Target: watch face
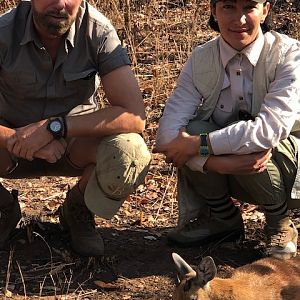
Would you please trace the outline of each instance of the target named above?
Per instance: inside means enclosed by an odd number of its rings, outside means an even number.
[[[58,121],[55,120],[50,123],[50,127],[51,131],[56,132],[60,132],[62,128],[61,123]]]

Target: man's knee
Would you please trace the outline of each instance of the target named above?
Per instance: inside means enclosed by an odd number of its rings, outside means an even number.
[[[143,182],[149,168],[151,157],[150,153],[143,139],[139,134],[133,133],[113,135],[103,138],[100,143],[97,150],[97,161],[95,169],[90,178],[85,191],[85,200],[88,207],[91,211],[100,216],[109,219],[115,214],[125,199]]]
[[[84,168],[89,165],[91,164],[95,164],[97,159],[97,149],[101,140],[100,138],[92,138],[82,137],[80,138],[75,138],[71,139],[68,141],[68,145],[66,151],[66,155],[71,165],[76,167],[79,168]]]
[[[121,134],[108,136],[102,139],[98,147],[97,152],[97,164],[102,165],[109,167],[110,161],[116,169],[118,166],[122,167],[125,165],[135,166],[139,169],[144,168],[144,167],[148,169],[151,159],[151,155],[143,138],[139,134],[135,133],[125,133]]]

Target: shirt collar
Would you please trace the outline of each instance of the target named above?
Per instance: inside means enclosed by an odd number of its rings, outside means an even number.
[[[75,22],[77,21],[74,21],[68,33],[67,32],[66,41],[68,41],[72,47],[73,49],[75,42],[76,27]]]
[[[31,9],[27,18],[23,39],[21,40],[20,45],[22,46],[28,43],[33,41],[37,46],[41,48],[42,47],[41,43],[38,38],[34,29],[33,22],[33,16],[32,9]]]
[[[66,37],[66,39],[73,48],[74,48],[76,35],[77,29],[80,28],[85,12],[86,8],[86,2],[84,1],[82,1],[80,6],[78,12],[77,16],[70,29]]]
[[[261,30],[260,28],[257,39],[252,43],[241,51],[238,51],[234,49],[221,37],[220,38],[220,51],[221,59],[224,69],[227,65],[230,60],[236,55],[241,53],[245,55],[253,66],[256,66],[258,60],[261,52],[264,45],[264,36]]]

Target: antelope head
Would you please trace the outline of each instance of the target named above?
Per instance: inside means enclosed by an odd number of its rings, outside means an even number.
[[[217,269],[213,260],[210,256],[204,257],[198,266],[194,269],[182,258],[176,253],[171,253],[178,273],[178,284],[173,295],[173,300],[197,300],[208,299],[208,298],[204,296],[206,294],[205,292],[208,288],[209,282],[215,277],[217,273]],[[200,298],[201,291],[205,291],[202,295],[206,298]]]

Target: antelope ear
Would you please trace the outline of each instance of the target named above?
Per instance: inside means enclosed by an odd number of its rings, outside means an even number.
[[[199,285],[205,285],[215,277],[217,273],[217,269],[215,264],[213,258],[209,256],[203,258],[198,267],[196,273],[197,273],[196,280],[198,281]]]
[[[181,280],[184,278],[188,278],[195,277],[196,275],[196,273],[190,265],[182,258],[176,253],[172,253],[172,257],[176,267],[180,281]]]

